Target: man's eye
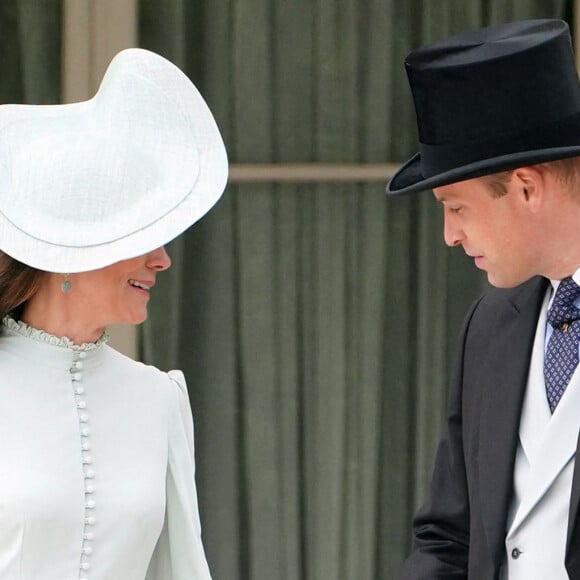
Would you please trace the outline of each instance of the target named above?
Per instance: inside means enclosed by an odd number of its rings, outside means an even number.
[[[460,212],[461,208],[462,207],[449,207],[448,209],[450,213],[456,214]]]

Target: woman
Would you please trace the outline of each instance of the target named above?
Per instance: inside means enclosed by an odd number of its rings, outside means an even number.
[[[200,218],[218,201],[227,180],[227,160],[223,143],[210,111],[188,78],[164,58],[139,48],[120,52],[110,64],[95,98],[79,104],[49,106],[0,106],[0,434],[0,579],[5,580],[206,580],[211,578],[202,545],[194,478],[193,429],[185,381],[180,371],[165,373],[125,357],[107,345],[106,326],[112,323],[139,323],[146,319],[148,298],[159,273],[171,266],[164,245]]]

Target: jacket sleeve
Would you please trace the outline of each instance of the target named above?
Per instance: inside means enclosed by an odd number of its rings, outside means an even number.
[[[169,376],[172,382],[173,404],[173,411],[170,415],[168,460],[166,480],[166,505],[164,526],[150,562],[146,580],[212,580],[203,547],[195,481],[195,472],[193,424],[185,380],[181,371],[170,371]]]
[[[413,521],[413,534],[412,551],[404,566],[402,576],[402,580],[430,580],[439,579],[452,580],[467,579],[470,532],[469,491],[467,482],[463,441],[463,415],[462,411],[464,347],[470,321],[477,304],[472,307],[466,319],[459,343],[460,347],[449,397],[448,415],[444,433],[436,454],[428,501],[417,513]]]

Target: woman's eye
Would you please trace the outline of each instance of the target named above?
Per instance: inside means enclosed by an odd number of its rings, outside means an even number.
[[[450,212],[451,213],[456,214],[460,212],[461,208],[462,207],[450,207],[448,208]]]

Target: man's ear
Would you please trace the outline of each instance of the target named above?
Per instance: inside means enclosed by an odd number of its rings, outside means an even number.
[[[545,175],[537,167],[522,167],[513,171],[510,188],[532,211],[536,211],[540,208],[543,201],[546,189]]]

